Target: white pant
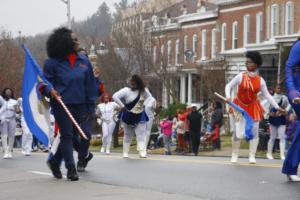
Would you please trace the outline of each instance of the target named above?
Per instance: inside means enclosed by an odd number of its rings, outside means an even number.
[[[11,119],[13,120],[7,121],[2,122],[1,127],[1,133],[2,143],[4,151],[12,151],[15,137],[16,127],[16,123],[15,119]]]
[[[286,125],[275,126],[271,125],[270,126],[270,138],[268,144],[268,153],[271,154],[272,154],[274,144],[275,140],[279,137],[280,141],[280,147],[281,157],[285,156],[284,155],[286,139],[285,133],[286,129]]]
[[[258,134],[259,126],[259,121],[255,121],[252,128],[253,138],[250,142],[249,149],[249,156],[251,156],[255,157],[259,140],[259,132]],[[236,126],[234,126],[232,141],[232,154],[236,156],[238,156],[240,146],[241,138],[237,137],[237,126],[240,124],[236,123]]]
[[[138,146],[138,149],[143,150],[145,150],[145,144],[146,136],[145,138],[146,132],[146,123],[140,123],[135,127],[133,127],[124,123],[123,122],[124,128],[124,134],[123,145],[126,146],[130,145],[131,142],[134,135],[135,133],[136,135],[137,142]]]
[[[112,135],[115,128],[116,124],[113,120],[109,121],[103,121],[102,124],[102,131],[103,135],[102,140],[102,147],[109,149],[112,141]]]
[[[153,123],[153,119],[148,118],[150,119],[149,120],[146,124],[146,133],[145,135],[146,137],[145,141],[146,149],[147,147],[151,133]]]
[[[25,121],[23,120],[21,120],[21,124],[23,132],[22,139],[22,150],[26,152],[26,153],[30,153],[32,149],[32,145],[33,137],[29,130],[27,125]]]

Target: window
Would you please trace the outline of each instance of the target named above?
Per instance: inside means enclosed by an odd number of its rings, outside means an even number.
[[[185,55],[185,51],[188,50],[188,37],[186,34],[184,37],[184,62],[187,62],[187,57]]]
[[[153,64],[155,65],[157,61],[157,48],[155,45],[153,48]]]
[[[258,43],[262,42],[263,34],[263,14],[261,13],[257,13],[256,18],[256,43]]]
[[[168,57],[167,58],[167,64],[170,65],[172,60],[171,61],[172,57],[172,44],[171,40],[169,40],[167,46]]]
[[[278,35],[278,29],[279,13],[279,9],[277,4],[275,4],[271,6],[271,38],[277,35]]]
[[[213,29],[212,32],[212,37],[211,35],[212,40],[211,47],[211,57],[214,58],[216,57],[216,44],[217,46],[216,41],[216,29]]]
[[[222,29],[221,38],[222,36],[221,41],[221,50],[222,52],[226,50],[226,45],[227,31],[227,27],[225,22],[223,25],[222,23]]]
[[[244,40],[244,46],[245,46],[249,43],[250,27],[250,15],[245,15],[244,18],[244,26],[243,33],[244,37],[243,42]]]
[[[193,36],[193,49],[192,49],[194,53],[194,57],[197,57],[197,51],[198,41],[198,37],[195,33]]]
[[[238,22],[235,21],[232,26],[232,49],[237,49],[238,47]]]
[[[202,30],[202,51],[201,49],[202,54],[201,59],[204,60],[206,59],[206,48],[207,50],[206,45],[206,36],[207,30]]]
[[[161,59],[160,57],[161,61],[161,68],[164,64],[164,45],[162,45],[161,48],[160,55],[161,53]]]
[[[285,20],[285,34],[287,35],[292,34],[294,30],[293,31],[294,19],[294,6],[293,2],[289,1],[291,2],[287,2],[285,8],[285,15],[286,13]]]
[[[178,38],[176,41],[176,56],[175,60],[176,58],[175,63],[177,65],[179,65],[180,55],[180,47],[179,49],[180,45],[179,47],[180,43],[180,41]]]

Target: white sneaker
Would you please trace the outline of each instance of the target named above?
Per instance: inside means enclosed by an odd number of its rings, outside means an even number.
[[[140,150],[140,158],[147,158],[147,154],[146,151],[142,150],[141,152]]]
[[[238,161],[238,156],[236,155],[232,155],[231,159],[231,163],[237,163]]]
[[[29,150],[25,151],[25,155],[24,153],[25,156],[30,156],[31,155],[31,151]]]
[[[4,159],[8,159],[9,157],[7,152],[5,152],[3,157]]]
[[[295,182],[300,182],[300,177],[296,175],[287,175],[287,177],[288,181]]]
[[[8,158],[12,158],[13,156],[12,157],[12,152],[10,150],[7,155],[8,155]]]
[[[123,152],[123,158],[128,158],[129,156],[127,152]]]
[[[267,159],[272,160],[274,159],[272,155],[273,154],[267,153],[266,156]]]
[[[252,164],[256,164],[256,160],[254,156],[249,156],[249,163]]]
[[[100,151],[100,153],[104,153],[105,151],[104,147],[102,147]]]
[[[107,156],[108,155],[110,154],[110,150],[108,148],[106,151]]]

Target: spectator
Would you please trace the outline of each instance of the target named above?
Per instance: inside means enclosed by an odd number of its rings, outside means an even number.
[[[197,110],[197,106],[196,105],[192,105],[192,110],[190,114],[187,117],[190,126],[189,127],[190,136],[192,141],[192,150],[195,156],[197,156],[199,151],[200,137],[201,126],[202,116]]]
[[[210,128],[211,126],[211,131],[214,136],[212,139],[213,145],[213,149],[217,149],[220,150],[221,148],[220,131],[220,129],[223,123],[223,116],[222,105],[220,101],[215,101],[217,102],[213,102],[212,107],[213,107],[213,111],[211,119],[211,123]]]
[[[172,128],[172,118],[168,116],[167,117],[167,118],[160,122],[160,126],[163,134],[163,137],[165,149],[165,154],[167,155],[171,155],[171,144]]]

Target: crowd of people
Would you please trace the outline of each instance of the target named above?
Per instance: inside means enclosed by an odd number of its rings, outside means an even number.
[[[62,179],[61,166],[63,160],[67,171],[67,179],[73,181],[79,180],[78,172],[83,172],[94,155],[89,150],[90,141],[92,134],[92,124],[96,116],[102,128],[102,146],[100,152],[109,154],[112,140],[112,135],[118,120],[124,130],[123,145],[123,157],[128,158],[132,140],[135,135],[140,158],[147,158],[147,149],[153,141],[155,147],[162,138],[166,156],[172,154],[172,144],[176,143],[176,150],[179,154],[192,152],[196,157],[198,155],[200,142],[212,144],[213,149],[221,149],[220,131],[223,124],[223,109],[221,101],[213,101],[212,106],[212,112],[203,114],[195,104],[190,105],[184,110],[178,110],[175,116],[166,115],[159,123],[160,134],[152,134],[152,127],[157,113],[156,111],[160,106],[149,90],[140,76],[134,74],[128,81],[128,86],[121,89],[111,96],[104,92],[103,84],[100,79],[98,69],[92,66],[84,50],[79,48],[79,43],[74,33],[66,28],[58,28],[50,35],[47,41],[47,53],[49,58],[44,63],[44,76],[52,85],[41,83],[37,86],[40,94],[50,99],[51,112],[54,117],[59,133],[60,142],[56,152],[48,159],[47,164],[55,178]],[[292,181],[300,181],[297,172],[300,156],[299,130],[297,121],[300,99],[298,84],[292,77],[291,68],[300,63],[294,51],[299,52],[300,41],[292,49],[287,66],[287,88],[290,101],[281,92],[280,84],[276,86],[273,95],[271,95],[263,78],[259,75],[258,70],[263,61],[261,55],[257,52],[246,52],[246,71],[237,75],[225,86],[226,102],[233,102],[244,110],[253,120],[252,132],[253,136],[249,143],[249,163],[255,164],[257,147],[259,142],[259,123],[264,117],[265,112],[269,114],[270,130],[270,138],[268,144],[267,159],[273,159],[272,153],[275,139],[280,138],[280,156],[284,163],[283,172]],[[34,138],[30,132],[23,116],[22,99],[15,100],[13,89],[5,88],[0,97],[0,112],[1,140],[5,159],[12,158],[13,147],[16,135],[17,119],[19,115],[19,125],[22,129],[22,148],[24,155],[30,155]],[[246,122],[241,114],[230,106],[229,111],[233,130],[231,163],[238,163],[241,139],[244,139]],[[86,135],[87,139],[80,137],[78,130],[59,102],[60,98]],[[78,160],[76,164],[73,154],[74,149],[78,155]],[[101,96],[101,103],[96,106],[96,99]],[[285,155],[286,143],[290,148],[289,152]],[[260,96],[265,97],[265,102],[261,101]]]

